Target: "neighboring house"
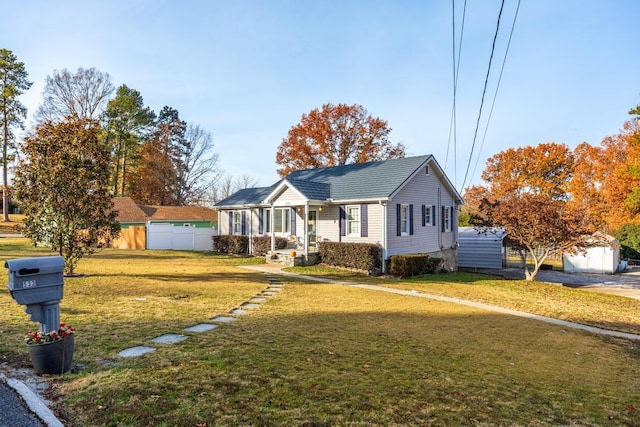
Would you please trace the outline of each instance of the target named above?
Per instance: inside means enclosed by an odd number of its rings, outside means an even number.
[[[483,268],[500,269],[506,265],[506,248],[504,245],[504,241],[506,234],[503,229],[470,227],[460,227],[458,239],[459,244],[458,251],[458,267],[475,268]]]
[[[122,249],[146,249],[146,224],[148,220],[147,216],[137,203],[128,197],[117,197],[113,199],[114,206],[114,210],[118,212],[117,219],[121,226],[120,236],[112,241],[111,247]]]
[[[593,240],[595,244],[581,252],[574,254],[563,254],[563,268],[565,273],[586,273],[613,274],[626,268],[626,262],[621,262],[620,251],[621,245],[613,236],[598,234]]]
[[[212,236],[216,234],[217,212],[209,208],[193,206],[153,206],[137,204],[130,198],[126,197],[114,198],[114,210],[118,211],[118,220],[121,226],[121,236],[113,242],[112,247],[132,249],[162,249],[207,251],[212,249]]]
[[[306,257],[317,251],[317,243],[323,241],[372,243],[382,245],[384,259],[397,254],[424,253],[444,258],[446,267],[452,270],[456,269],[457,228],[458,206],[464,202],[432,155],[412,157],[297,171],[269,187],[244,189],[217,203],[215,207],[219,210],[219,234],[257,236],[271,236],[273,251],[275,237],[284,237],[290,240],[290,246]]]

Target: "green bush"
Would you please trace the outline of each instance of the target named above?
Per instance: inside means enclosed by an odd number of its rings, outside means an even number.
[[[407,277],[415,276],[433,273],[439,271],[443,263],[443,259],[440,258],[430,257],[426,254],[405,254],[403,255],[395,255],[390,257],[388,271],[392,276]]]
[[[249,241],[247,236],[235,235],[221,235],[217,236],[213,236],[213,252],[221,254],[242,255],[247,255],[248,253]]]
[[[256,256],[262,256],[271,250],[271,236],[257,236],[252,238],[252,254]],[[275,249],[286,249],[288,242],[287,238],[277,237],[275,239]]]
[[[621,257],[625,259],[640,259],[640,224],[626,224],[621,227],[612,233],[615,238],[619,241],[622,247],[621,253]]]
[[[379,274],[382,267],[382,246],[375,244],[335,242],[323,242],[319,244],[319,254],[320,262],[334,266],[350,268],[366,271],[370,274]]]

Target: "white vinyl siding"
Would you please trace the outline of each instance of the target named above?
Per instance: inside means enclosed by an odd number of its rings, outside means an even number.
[[[322,211],[318,211],[317,232],[318,240],[321,241],[365,243],[382,244],[384,231],[384,206],[380,204],[376,203],[367,205],[367,223],[368,237],[362,237],[359,230],[356,235],[340,236],[339,227],[339,205],[332,205],[323,207]]]
[[[440,179],[438,174],[434,172],[434,168],[429,165],[429,174],[425,173],[427,169],[422,169],[411,178],[404,187],[389,200],[386,210],[387,234],[387,256],[406,253],[432,253],[451,248],[455,246],[457,225],[455,221],[455,200],[453,194],[448,191],[446,186]],[[397,213],[396,208],[398,204],[406,206],[413,205],[413,234],[397,236]],[[442,206],[450,206],[451,232],[443,232],[442,227]],[[425,218],[422,217],[423,211],[421,206],[425,206]],[[409,227],[402,229],[409,231]]]
[[[282,206],[286,205],[291,206],[302,205],[305,203],[305,199],[301,197],[301,195],[295,190],[290,188],[286,188],[274,201],[274,205],[278,206]]]

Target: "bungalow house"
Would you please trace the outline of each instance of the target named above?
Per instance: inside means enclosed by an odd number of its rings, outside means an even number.
[[[260,236],[271,236],[271,249],[275,250],[275,237],[286,237],[294,248],[307,259],[317,251],[318,243],[323,241],[372,243],[381,245],[384,259],[397,254],[424,253],[443,258],[448,269],[453,270],[457,268],[456,252],[457,246],[457,220],[458,206],[464,202],[432,155],[419,156],[323,168],[296,171],[269,187],[243,189],[216,204],[219,214],[219,234],[235,235]]]
[[[194,206],[154,206],[138,204],[129,197],[117,197],[113,199],[115,209],[118,213],[117,219],[121,226],[120,237],[112,242],[111,246],[123,249],[164,249],[209,251],[212,247],[211,239],[214,234],[217,221],[217,212],[209,208]]]

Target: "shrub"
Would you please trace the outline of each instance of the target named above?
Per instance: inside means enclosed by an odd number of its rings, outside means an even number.
[[[621,254],[622,258],[627,259],[640,259],[640,224],[634,224],[630,223],[622,226],[611,234],[618,239],[622,247]]]
[[[249,241],[247,236],[233,235],[221,235],[217,236],[213,236],[213,252],[221,254],[244,255],[248,254],[248,246]]]
[[[252,238],[252,254],[256,256],[262,256],[271,250],[271,236],[257,236]],[[277,237],[275,239],[275,249],[286,249],[288,242],[287,238]]]
[[[319,255],[320,261],[326,264],[335,266],[351,268],[366,271],[370,274],[375,274],[381,270],[382,264],[381,258],[382,256],[382,246],[375,244],[335,242],[323,242],[319,244]]]
[[[403,255],[395,255],[390,257],[389,266],[388,270],[391,275],[403,277],[408,277],[426,274],[433,273],[439,270],[443,262],[441,258],[430,257],[426,254],[405,254]]]

